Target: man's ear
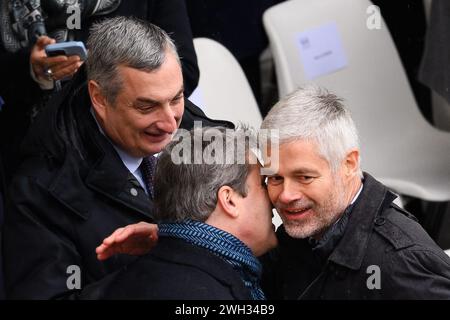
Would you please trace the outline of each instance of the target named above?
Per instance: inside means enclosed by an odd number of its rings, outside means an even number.
[[[359,168],[360,154],[358,149],[351,149],[347,154],[343,162],[343,172],[345,177],[348,178],[352,178],[356,175],[358,174]]]
[[[103,120],[105,119],[106,109],[107,105],[107,101],[103,94],[101,89],[98,83],[93,80],[89,80],[88,85],[88,89],[91,100],[91,102],[96,114]]]
[[[223,187],[219,188],[217,199],[217,205],[219,205],[224,213],[234,218],[238,217],[239,212],[238,207],[238,194],[231,187],[227,186],[221,186]]]

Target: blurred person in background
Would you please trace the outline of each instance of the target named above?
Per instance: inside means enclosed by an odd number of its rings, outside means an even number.
[[[45,47],[51,43],[75,40],[86,43],[90,27],[101,19],[119,16],[132,16],[151,22],[169,33],[176,43],[181,60],[185,93],[188,97],[198,84],[199,74],[192,36],[184,0],[66,0],[62,1],[52,0],[40,1],[32,0],[5,0],[0,3],[0,66],[2,71],[1,84],[5,104],[0,116],[0,152],[4,155],[4,159],[8,181],[20,161],[19,147],[32,121],[55,92],[55,81],[72,76],[80,67],[82,63],[77,56],[68,57],[64,56],[48,57],[45,53]],[[33,23],[27,23],[30,18]]]

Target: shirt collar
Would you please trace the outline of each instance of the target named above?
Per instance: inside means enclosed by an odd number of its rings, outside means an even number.
[[[354,203],[358,198],[362,191],[363,187],[363,180],[361,184],[361,185],[358,191],[352,200],[350,204],[351,205],[355,204]]]
[[[128,170],[132,173],[136,172],[137,168],[138,169],[142,162],[143,158],[140,158],[134,157],[130,155],[118,147],[113,144],[113,146],[121,159]]]

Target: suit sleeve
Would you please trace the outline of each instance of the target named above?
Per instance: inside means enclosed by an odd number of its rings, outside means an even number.
[[[14,180],[11,190],[11,200],[6,210],[3,245],[5,279],[7,298],[12,299],[46,299],[55,298],[70,293],[67,284],[68,277],[67,268],[72,265],[81,266],[82,261],[73,242],[70,238],[70,231],[62,228],[65,218],[63,214],[58,216],[59,220],[55,219],[55,213],[54,206],[38,185],[30,178],[22,178]]]
[[[73,213],[49,196],[48,191],[40,186],[33,178],[24,176],[14,180],[10,190],[10,198],[5,215],[5,224],[3,230],[3,261],[6,297],[8,299],[79,299],[84,291],[89,292],[95,291],[97,286],[102,286],[102,281],[93,281],[92,276],[89,272],[86,257],[82,255],[77,247],[78,242],[76,233],[73,227]]]

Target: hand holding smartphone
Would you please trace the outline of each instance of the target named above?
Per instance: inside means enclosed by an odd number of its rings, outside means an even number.
[[[70,41],[68,42],[64,42],[47,45],[45,48],[46,55],[50,57],[60,55],[64,55],[68,56],[77,55],[79,56],[81,61],[86,60],[87,56],[87,51],[83,43],[79,41]]]
[[[79,41],[68,41],[70,42],[65,42],[50,44],[45,47],[45,52],[48,57],[53,57],[63,55],[69,58],[71,56],[78,56],[80,60],[76,65],[72,64],[62,66],[62,69],[56,72],[48,67],[45,72],[47,77],[51,79],[55,80],[55,75],[58,75],[56,79],[60,79],[62,81],[70,80],[73,74],[78,68],[87,58],[87,51],[83,43]],[[60,81],[56,80],[55,83],[57,92],[61,90],[61,86]]]

